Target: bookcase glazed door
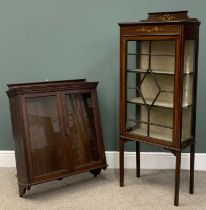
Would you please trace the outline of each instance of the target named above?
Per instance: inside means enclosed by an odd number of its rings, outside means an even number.
[[[31,155],[30,159],[31,161],[31,176],[34,181],[40,181],[45,177],[51,178],[60,175],[64,175],[67,170],[66,166],[64,146],[61,131],[60,114],[59,116],[60,105],[58,101],[58,96],[55,94],[49,95],[47,92],[47,95],[41,94],[34,94],[28,95],[24,97],[25,115],[25,120],[28,127],[28,131],[26,128],[26,131],[30,141],[27,144],[31,151],[27,153]]]
[[[101,165],[102,158],[101,156],[102,152],[99,149],[99,144],[101,144],[99,137],[97,133],[98,123],[95,116],[95,104],[93,98],[93,91],[68,91],[62,95],[64,103],[65,109],[64,113],[66,139],[70,152],[70,157],[73,163],[74,164],[70,166],[72,171],[80,171],[85,169],[88,167]]]
[[[126,133],[132,136],[140,136],[153,137],[147,139],[153,141],[154,140],[162,141],[166,144],[173,144],[174,126],[174,114],[175,106],[174,102],[175,90],[176,57],[177,39],[173,37],[168,38],[164,37],[157,39],[148,39],[134,38],[135,37],[126,39],[125,71],[126,79],[126,103],[125,107],[126,111]]]

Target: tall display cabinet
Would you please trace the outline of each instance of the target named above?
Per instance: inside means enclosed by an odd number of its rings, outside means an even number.
[[[192,195],[194,191],[194,166],[195,144],[196,93],[197,83],[197,69],[198,47],[199,28],[200,22],[195,18],[189,18],[186,11],[180,11],[176,12],[169,12],[149,13],[147,19],[136,23],[120,23],[120,123],[120,186],[124,186],[124,144],[128,141],[136,141],[136,169],[137,177],[140,177],[140,144],[141,142],[159,146],[168,150],[174,154],[176,158],[175,187],[175,192],[174,205],[178,205],[179,197],[181,151],[187,147],[190,147],[190,184],[189,191]]]

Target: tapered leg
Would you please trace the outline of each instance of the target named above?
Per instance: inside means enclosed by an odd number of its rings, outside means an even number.
[[[195,144],[194,144],[190,146],[190,180],[189,193],[192,194],[194,193],[194,167],[195,151]]]
[[[140,143],[138,142],[136,142],[136,176],[139,177],[140,177]]]
[[[124,139],[120,138],[119,146],[120,156],[120,186],[123,187],[124,185]]]
[[[174,201],[174,205],[177,206],[179,205],[179,196],[180,180],[180,174],[181,158],[181,151],[177,151],[176,154],[176,164],[175,179],[175,194]]]

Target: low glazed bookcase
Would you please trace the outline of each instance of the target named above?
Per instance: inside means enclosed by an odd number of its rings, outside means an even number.
[[[137,177],[140,177],[140,143],[146,143],[162,147],[168,150],[174,154],[176,158],[175,187],[175,192],[174,205],[178,206],[179,200],[179,194],[181,151],[187,147],[190,147],[190,183],[189,192],[192,194],[194,190],[194,166],[195,144],[196,101],[198,50],[199,28],[200,22],[195,18],[189,18],[186,11],[179,11],[175,12],[169,12],[149,13],[147,19],[139,22],[129,23],[120,23],[120,123],[120,186],[124,186],[124,144],[128,141],[136,141],[136,157]]]
[[[56,179],[60,180],[64,177],[89,171],[96,176],[100,173],[101,169],[106,169],[107,165],[106,160],[102,133],[96,88],[98,83],[96,82],[88,82],[82,79],[74,80],[56,81],[33,83],[9,84],[7,94],[9,98],[12,125],[15,148],[16,165],[19,190],[20,197],[22,197],[27,190],[30,190],[31,186]]]

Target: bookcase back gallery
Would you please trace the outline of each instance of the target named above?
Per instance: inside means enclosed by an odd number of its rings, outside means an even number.
[[[189,18],[186,11],[179,11],[177,12],[171,12],[149,13],[148,19],[134,23],[120,23],[120,122],[120,185],[123,186],[123,169],[124,165],[123,161],[124,143],[127,141],[136,141],[137,157],[137,176],[139,176],[140,159],[139,154],[140,147],[139,142],[147,143],[163,147],[175,154],[177,167],[176,176],[175,205],[178,205],[179,178],[181,151],[189,145],[191,148],[191,173],[190,192],[193,193],[194,152],[195,140],[196,97],[197,77],[197,66],[198,48],[199,26],[200,22],[195,18]]]
[[[84,80],[66,80],[64,81],[43,82],[35,83],[10,84],[7,92],[9,99],[12,124],[15,147],[16,164],[19,189],[19,195],[21,196],[33,185],[56,179],[61,179],[66,176],[76,174],[83,172],[89,171],[96,176],[100,173],[101,169],[106,169],[107,165],[105,157],[105,153],[102,134],[96,89],[98,82],[88,82]]]

